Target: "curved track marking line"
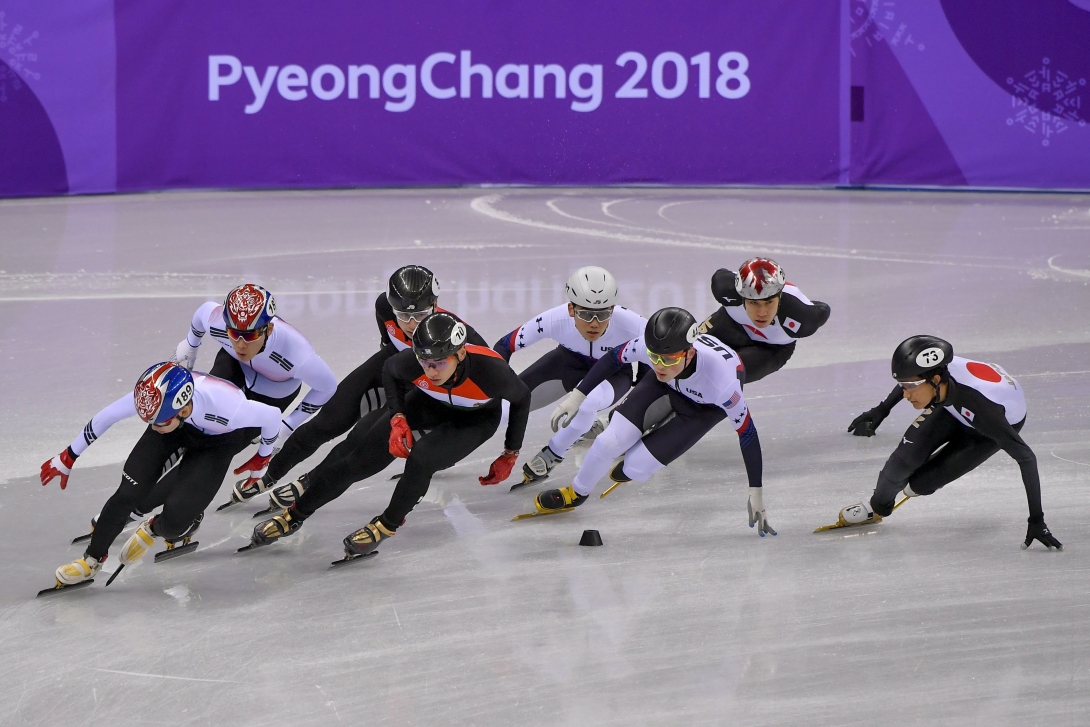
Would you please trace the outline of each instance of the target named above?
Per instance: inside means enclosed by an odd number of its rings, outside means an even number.
[[[601,205],[602,212],[607,216],[625,223],[628,221],[610,212],[609,209],[612,205],[629,201],[633,198],[625,198],[623,199],[614,200],[607,202],[603,202]]]
[[[688,204],[692,202],[692,200],[682,200],[684,201],[679,201],[667,203],[660,206],[656,214],[661,218],[669,222],[674,222],[664,214],[665,210],[671,207],[684,204]]]
[[[1049,258],[1047,262],[1050,269],[1062,273],[1079,277],[1083,277],[1090,278],[1090,270],[1072,269],[1063,268],[1055,264],[1054,263],[1055,258],[1060,256],[1060,253]]]
[[[569,226],[530,219],[497,209],[494,205],[502,199],[503,195],[486,195],[473,199],[470,206],[473,211],[499,221],[558,232],[628,242],[683,248],[716,250],[823,258],[859,260],[881,262],[898,262],[914,264],[996,269],[1016,269],[1020,266],[936,260],[931,257],[916,259],[899,256],[837,251],[826,251],[810,248],[798,248],[788,245],[749,240],[729,240],[713,242],[702,242],[612,231],[599,229]],[[606,223],[573,216],[558,209],[550,201],[548,206],[560,215],[575,220],[618,227],[631,227],[614,223]]]
[[[1090,467],[1090,464],[1068,459],[1056,454],[1054,450],[1050,452],[1051,456],[1063,461],[1079,465],[1084,466]]]

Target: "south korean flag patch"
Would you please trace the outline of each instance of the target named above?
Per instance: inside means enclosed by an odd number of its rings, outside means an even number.
[[[797,321],[787,316],[784,320],[782,325],[789,330],[793,332],[798,332],[800,328],[800,323]]]
[[[965,420],[971,423],[974,420],[975,414],[971,411],[964,407],[963,406],[960,410],[961,415],[963,416]]]

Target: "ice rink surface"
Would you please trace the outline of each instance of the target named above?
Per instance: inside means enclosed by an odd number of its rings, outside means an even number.
[[[1,725],[766,725],[1087,725],[1090,721],[1090,196],[816,191],[465,189],[461,190],[155,194],[0,202],[0,549]],[[535,488],[481,487],[476,480],[502,448],[500,435],[434,481],[428,496],[377,558],[330,572],[342,537],[383,510],[392,488],[387,473],[355,486],[284,542],[241,556],[257,504],[206,516],[196,554],[158,565],[149,557],[104,590],[105,574],[83,591],[35,601],[56,567],[81,555],[68,541],[82,532],[120,480],[120,464],[141,431],[133,420],[114,427],[79,460],[66,491],[38,484],[38,466],[65,447],[98,409],[130,389],[144,367],[170,356],[198,306],[244,281],[259,281],[276,294],[280,314],[306,334],[340,378],[378,346],[373,303],[393,269],[413,262],[431,267],[442,282],[441,304],[469,320],[490,341],[563,299],[563,281],[578,265],[602,264],[619,278],[622,304],[645,314],[680,304],[701,318],[714,311],[709,276],[756,253],[772,256],[807,295],[831,304],[832,318],[779,373],[745,388],[764,449],[766,506],[779,536],[761,539],[746,526],[746,481],[735,434],[723,425],[668,469],[567,514],[515,523],[511,516],[531,509]],[[1001,364],[1024,385],[1030,409],[1023,435],[1038,455],[1046,520],[1066,551],[1019,550],[1028,511],[1017,465],[1002,452],[966,478],[867,529],[811,534],[872,489],[879,469],[914,415],[904,402],[870,440],[849,436],[845,426],[890,391],[888,359],[897,342],[919,332],[952,340],[957,353]],[[548,440],[548,409],[532,414],[521,463]],[[579,456],[568,457],[549,485],[569,483]],[[601,530],[604,548],[577,546],[585,528]],[[512,360],[519,370],[550,348],[541,344]],[[212,352],[202,349],[197,369],[210,367]]]

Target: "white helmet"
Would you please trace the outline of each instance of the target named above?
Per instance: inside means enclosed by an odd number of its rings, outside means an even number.
[[[613,275],[603,268],[595,266],[587,266],[579,269],[569,277],[566,287],[567,297],[572,304],[585,308],[596,309],[604,309],[615,305],[618,297],[618,287]]]

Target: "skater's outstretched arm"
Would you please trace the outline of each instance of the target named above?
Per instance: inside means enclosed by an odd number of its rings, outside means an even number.
[[[847,431],[857,436],[874,436],[875,430],[890,413],[897,403],[903,399],[903,389],[897,384],[884,401],[877,406],[858,416],[851,422]]]
[[[329,366],[317,353],[312,353],[302,364],[295,367],[293,374],[310,388],[303,400],[283,421],[287,431],[281,432],[285,438],[332,398],[337,388],[337,380]]]
[[[40,477],[43,487],[59,476],[61,489],[65,489],[69,475],[76,459],[93,443],[112,426],[123,419],[134,416],[137,414],[133,394],[126,394],[97,413],[85,426],[82,431],[64,451],[44,463],[41,468]]]
[[[514,352],[528,347],[542,340],[553,338],[551,327],[554,318],[550,314],[552,310],[541,313],[502,337],[494,344],[493,349],[503,357],[505,361],[509,361]]]

